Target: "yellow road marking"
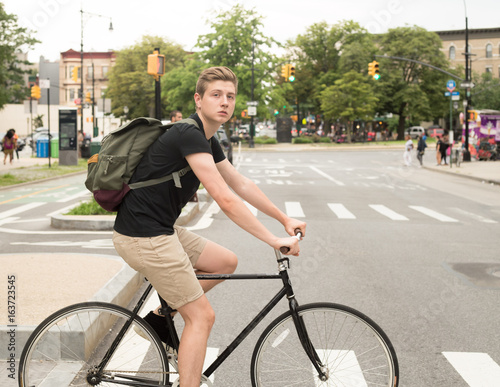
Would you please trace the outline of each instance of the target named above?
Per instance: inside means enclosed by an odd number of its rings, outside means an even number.
[[[69,184],[65,184],[65,185],[58,186],[56,187],[50,188],[35,192],[29,194],[14,198],[1,202],[0,203],[1,204],[3,204],[21,199],[38,194],[49,191],[54,190],[65,187],[69,186]]]

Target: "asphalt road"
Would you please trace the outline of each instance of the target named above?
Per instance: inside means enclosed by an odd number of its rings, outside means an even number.
[[[301,256],[292,260],[292,278],[298,302],[328,301],[348,305],[365,313],[378,323],[390,337],[398,354],[402,386],[494,386],[500,379],[500,334],[498,330],[500,278],[498,235],[500,230],[500,205],[498,187],[422,169],[403,167],[401,151],[360,152],[244,152],[234,160],[240,171],[253,179],[278,206],[291,215],[303,218],[308,222],[307,236],[301,243]],[[86,198],[82,175],[0,192],[0,212],[12,211],[9,217],[4,217],[0,230],[4,253],[29,251],[101,254],[116,254],[111,244],[109,232],[72,233],[51,229],[47,214]],[[223,349],[280,287],[272,281],[230,281],[219,286],[208,295],[218,316],[209,344],[211,356]],[[273,250],[239,229],[220,211],[209,217],[194,219],[191,225],[201,234],[235,251],[240,259],[238,273],[276,272]],[[287,308],[284,303],[276,313],[272,313],[215,374],[216,386],[249,386],[249,358],[258,334],[272,318]],[[284,234],[282,226],[257,211],[256,216],[275,233]]]

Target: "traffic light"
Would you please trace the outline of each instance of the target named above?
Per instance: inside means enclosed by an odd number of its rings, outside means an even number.
[[[92,102],[91,97],[91,92],[89,91],[90,92],[86,92],[85,101],[86,103],[90,103]]]
[[[291,83],[292,82],[295,80],[295,66],[290,64],[289,65],[289,75],[288,79]]]
[[[281,75],[285,80],[286,81],[288,80],[289,76],[289,71],[290,69],[288,64],[282,66]]]
[[[247,117],[248,113],[248,109],[247,111],[246,109],[241,112],[241,117]]]
[[[469,114],[469,122],[473,122],[477,121],[478,113],[477,111],[473,110],[468,110]]]
[[[373,78],[376,80],[380,79],[379,63],[376,61],[371,62],[373,63],[374,71]]]
[[[276,109],[275,108],[274,114],[276,117],[279,113],[280,112]]]
[[[78,66],[74,67],[73,66],[72,72],[71,70],[72,74],[71,78],[74,82],[78,82],[79,76],[79,71],[80,67]]]
[[[375,74],[374,62],[370,62],[368,65],[368,75],[373,77]]]
[[[165,56],[160,54],[155,50],[153,54],[149,54],[148,56],[147,73],[151,75],[153,75],[156,80],[165,74]]]
[[[31,89],[31,97],[36,99],[40,99],[41,97],[41,90],[39,86],[37,85],[33,85]]]

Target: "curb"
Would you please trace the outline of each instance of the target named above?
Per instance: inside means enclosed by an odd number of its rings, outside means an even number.
[[[116,215],[64,215],[60,213],[56,213],[51,216],[51,226],[57,229],[91,231],[112,231],[114,226]],[[183,226],[187,224],[199,213],[201,208],[204,208],[205,204],[212,200],[205,189],[198,190],[198,202],[188,202],[186,206],[183,209],[181,214],[176,223],[178,225]],[[71,209],[65,208],[64,212],[68,211]],[[75,207],[79,205],[80,204],[76,204]]]
[[[456,176],[463,178],[465,178],[477,181],[490,184],[500,185],[500,180],[496,180],[487,178],[474,176],[470,175],[465,175],[458,173],[438,169],[434,168],[431,168],[423,166],[423,169],[430,171],[441,173],[449,175]]]
[[[125,307],[128,305],[138,290],[144,284],[144,279],[142,275],[131,268],[124,262],[121,270],[116,274],[99,290],[87,301],[97,301],[115,304]],[[24,348],[29,337],[37,326],[27,325],[15,326],[16,348]],[[6,360],[11,353],[7,351],[8,347],[7,342],[9,338],[8,332],[13,328],[8,326],[0,326],[0,356]],[[98,255],[100,257],[118,260],[121,259],[117,256],[103,255]],[[19,359],[22,351],[16,351],[16,359]],[[100,329],[107,329],[105,326]]]

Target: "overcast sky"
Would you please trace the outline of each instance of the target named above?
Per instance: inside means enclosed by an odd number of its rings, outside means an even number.
[[[428,30],[435,31],[465,28],[465,15],[467,15],[470,29],[500,27],[500,0],[358,0],[345,1],[331,0],[248,0],[244,1],[230,0],[139,0],[3,0],[6,10],[18,16],[20,25],[37,31],[35,36],[41,41],[29,55],[29,61],[38,62],[40,55],[52,61],[59,60],[59,53],[71,48],[80,52],[81,34],[81,8],[85,14],[83,32],[84,51],[97,51],[118,50],[134,44],[145,34],[161,36],[182,45],[185,50],[192,50],[197,41],[197,36],[211,32],[207,21],[214,11],[228,11],[234,4],[243,3],[248,8],[253,8],[264,17],[264,34],[283,42],[305,32],[308,26],[324,20],[331,25],[343,20],[353,20],[373,33],[385,32],[390,28],[408,25],[418,25]],[[114,32],[108,31],[111,16]],[[104,15],[99,17],[91,14]]]

